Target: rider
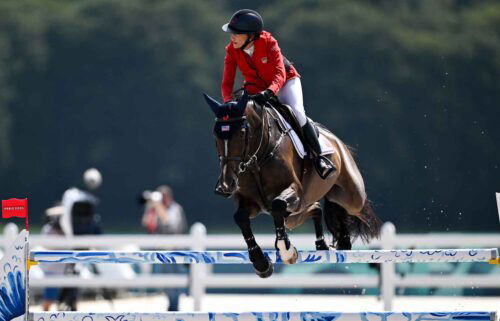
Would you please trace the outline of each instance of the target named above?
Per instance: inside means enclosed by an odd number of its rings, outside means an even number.
[[[224,69],[221,89],[224,102],[234,100],[233,91],[236,69],[239,68],[245,80],[243,87],[257,103],[263,106],[275,95],[282,103],[290,106],[302,129],[306,142],[310,149],[320,176],[325,179],[335,172],[336,168],[328,158],[321,156],[321,149],[315,129],[306,116],[303,104],[302,90],[300,76],[294,66],[282,55],[276,39],[268,32],[263,30],[263,20],[258,12],[248,9],[242,9],[233,14],[230,21],[222,26],[222,30],[231,34],[229,43],[226,47],[226,54],[224,62]]]

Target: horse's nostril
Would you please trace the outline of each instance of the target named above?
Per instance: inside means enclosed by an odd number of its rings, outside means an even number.
[[[233,180],[228,184],[227,182],[223,182],[221,186],[221,190],[222,189],[224,193],[233,193],[235,189],[236,185],[234,180]]]

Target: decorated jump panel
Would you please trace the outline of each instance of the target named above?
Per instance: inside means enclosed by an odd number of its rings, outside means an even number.
[[[27,237],[27,232],[23,230],[12,245],[7,249],[5,254],[0,261],[1,274],[0,285],[0,321],[10,320],[25,314],[26,306],[26,259],[25,261],[27,245],[26,241]]]
[[[41,313],[31,313],[29,321],[456,321],[493,321],[495,318],[495,313],[491,312],[361,312],[351,313],[329,312],[256,312],[234,313],[227,312],[219,313],[186,313],[172,312],[150,313],[94,313],[72,312],[58,312],[54,313],[46,312]]]
[[[177,264],[191,263],[206,264],[251,264],[247,251],[142,251],[128,252],[106,251],[32,251],[29,258],[33,261],[44,263],[77,263],[81,262],[92,263],[132,263]],[[430,262],[487,262],[498,257],[498,249],[431,249],[429,250],[362,250],[340,251],[331,250],[317,251],[298,251],[298,258],[297,263],[304,264],[343,263],[384,263],[388,262],[401,263]],[[283,263],[278,251],[263,251],[272,263]]]

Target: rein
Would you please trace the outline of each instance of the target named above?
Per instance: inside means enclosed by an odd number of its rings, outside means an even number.
[[[254,164],[258,164],[258,158],[257,154],[258,154],[262,146],[264,135],[264,126],[265,122],[263,118],[262,125],[262,129],[259,144],[256,150],[253,154],[252,156],[248,157],[248,161],[244,162],[246,163],[240,162],[240,163],[238,167],[239,169],[238,175],[241,173],[243,173]],[[270,131],[269,122],[268,125],[268,145],[270,142]],[[268,113],[264,112],[263,117]],[[245,149],[247,148],[245,145]]]

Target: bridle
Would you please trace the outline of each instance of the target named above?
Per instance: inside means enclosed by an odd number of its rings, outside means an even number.
[[[228,139],[224,139],[224,154],[218,156],[223,166],[232,161],[238,162],[237,165],[238,171],[236,174],[237,179],[242,174],[249,170],[253,175],[261,198],[264,204],[268,206],[262,184],[260,170],[263,165],[273,157],[287,132],[282,131],[275,143],[271,143],[272,137],[272,132],[271,119],[273,118],[265,107],[262,107],[262,119],[261,134],[259,144],[255,151],[250,155],[249,147],[250,143],[250,137],[249,130],[245,131],[243,150],[241,156],[228,156]],[[249,128],[246,116],[240,116],[242,117],[224,118],[217,118],[216,122],[220,124],[227,124],[242,121],[242,128]],[[267,131],[267,145],[264,149],[264,136],[266,136],[266,129]]]
[[[231,161],[235,161],[238,162],[238,168],[245,158],[247,150],[249,143],[248,123],[246,116],[240,116],[242,117],[222,118],[215,118],[216,123],[222,126],[237,122],[242,122],[242,128],[245,129],[244,145],[243,151],[241,156],[228,156],[228,145],[229,139],[223,139],[224,145],[224,150],[223,155],[219,155],[219,158],[223,165],[224,165]]]
[[[224,151],[223,155],[219,155],[219,158],[223,165],[231,161],[237,162],[238,173],[236,173],[237,178],[241,174],[245,172],[251,167],[262,163],[273,156],[275,151],[281,142],[283,135],[279,138],[270,154],[266,155],[266,153],[259,155],[263,149],[265,132],[267,128],[267,132],[268,150],[271,143],[271,130],[270,117],[266,108],[262,107],[262,122],[260,139],[258,147],[255,150],[250,156],[250,149],[249,151],[250,142],[250,138],[248,122],[246,116],[227,118],[216,118],[216,123],[223,125],[238,122],[243,122],[242,126],[245,130],[244,145],[241,156],[232,156],[228,155],[228,143],[229,139],[224,139]]]

